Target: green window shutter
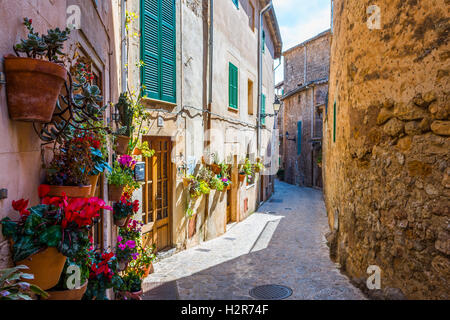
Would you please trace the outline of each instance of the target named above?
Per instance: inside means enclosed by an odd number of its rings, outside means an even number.
[[[266,97],[263,93],[261,99],[261,114],[265,114],[266,112]],[[266,124],[266,116],[261,116],[261,124],[264,125]]]
[[[264,55],[265,51],[265,43],[266,39],[265,32],[263,29],[262,34],[262,52]]]
[[[301,150],[302,134],[302,121],[298,121],[297,124],[297,154],[299,155],[301,154]]]
[[[176,29],[175,6],[175,0],[141,0],[141,28],[142,32],[141,41],[141,58],[145,64],[142,68],[141,78],[142,84],[146,87],[145,94],[150,98],[176,103]]]
[[[232,0],[236,7],[239,9],[239,0]]]
[[[175,0],[160,0],[161,6],[161,27],[160,31],[161,45],[161,50],[160,54],[161,58],[161,100],[176,103],[176,32],[175,4]]]
[[[337,117],[336,110],[336,101],[334,102],[333,111],[333,142],[337,141],[336,140],[336,115]]]
[[[229,107],[233,108],[234,109],[238,109],[238,68],[234,65],[231,63],[229,63]]]

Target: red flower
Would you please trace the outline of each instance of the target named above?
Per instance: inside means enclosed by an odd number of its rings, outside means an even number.
[[[21,200],[13,201],[12,202],[12,206],[14,210],[21,212],[27,209],[29,201],[30,200],[19,199]]]
[[[139,210],[139,201],[137,200],[135,200],[132,205],[133,205],[133,212],[137,213]]]
[[[41,184],[38,188],[38,192],[39,198],[44,198],[50,191],[50,186],[45,184]]]

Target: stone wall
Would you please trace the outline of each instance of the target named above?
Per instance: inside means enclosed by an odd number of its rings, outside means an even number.
[[[332,253],[347,274],[363,286],[368,275],[366,271],[369,265],[378,265],[381,269],[382,298],[396,297],[450,299],[450,182],[449,155],[450,145],[449,62],[450,52],[448,43],[449,21],[448,14],[449,2],[445,0],[381,0],[376,2],[381,11],[381,29],[368,29],[366,8],[374,3],[366,0],[334,0],[334,25],[332,45],[328,115],[324,122],[325,155],[325,197],[331,231],[328,238]],[[333,141],[333,106],[336,102],[336,142]]]
[[[322,187],[322,171],[317,162],[321,152],[320,138],[322,137],[322,126],[321,115],[317,107],[325,103],[328,90],[328,82],[330,54],[330,32],[326,31],[301,44],[290,49],[283,53],[285,63],[284,68],[285,72],[284,81],[285,96],[283,98],[283,127],[281,131],[283,135],[283,166],[285,170],[285,181],[292,184],[311,187],[311,186]],[[290,138],[301,139],[301,151],[299,155],[297,141],[287,140],[285,135],[287,131]],[[297,122],[302,121],[302,130],[301,137],[298,136]],[[312,143],[312,138],[317,138],[316,142]]]

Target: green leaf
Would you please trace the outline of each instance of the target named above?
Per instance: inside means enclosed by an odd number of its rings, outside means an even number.
[[[2,232],[5,237],[12,238],[16,235],[17,231],[17,222],[11,221],[12,220],[8,217],[7,217],[3,219],[2,219],[1,223],[2,227]]]
[[[23,230],[26,235],[34,235],[36,231],[37,226],[41,224],[42,222],[42,216],[37,213],[33,210],[30,210],[30,214],[27,218],[24,225],[24,229]]]
[[[39,238],[41,244],[44,244],[50,247],[58,247],[61,241],[62,235],[61,226],[59,225],[54,225],[44,230],[41,234]]]
[[[30,290],[34,293],[39,295],[45,298],[49,297],[48,296],[48,293],[43,290],[39,287],[35,285],[31,284],[33,285],[30,285]]]
[[[22,261],[33,254],[37,253],[42,247],[34,242],[32,237],[30,236],[22,236],[18,241],[14,243],[13,248],[13,258],[14,262]]]

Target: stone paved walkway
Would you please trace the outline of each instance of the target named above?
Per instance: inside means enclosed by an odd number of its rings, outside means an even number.
[[[362,293],[350,283],[348,279],[340,273],[329,257],[329,252],[324,236],[328,229],[327,219],[321,192],[314,189],[297,187],[281,182],[276,182],[276,192],[271,199],[245,220],[237,224],[232,225],[224,235],[195,247],[178,253],[155,264],[155,273],[145,279],[144,287],[147,292],[143,298],[148,299],[171,299],[175,297],[181,299],[254,299],[249,296],[249,290],[256,286],[267,284],[278,284],[287,286],[293,289],[293,295],[288,299],[365,299]],[[167,293],[167,288],[172,288],[172,292]]]

